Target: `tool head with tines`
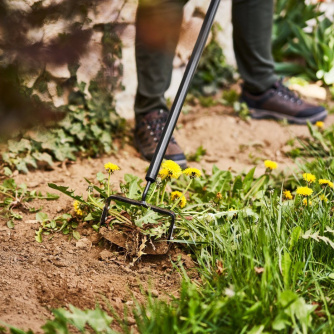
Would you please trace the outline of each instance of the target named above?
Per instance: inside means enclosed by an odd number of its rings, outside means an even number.
[[[146,208],[163,215],[169,216],[171,220],[166,237],[159,240],[153,243],[149,243],[145,248],[144,253],[152,255],[160,255],[167,254],[170,248],[173,237],[173,231],[176,217],[174,212],[172,211],[148,204],[144,201],[138,201],[120,196],[116,195],[112,195],[106,199],[105,205],[103,211],[100,222],[100,227],[107,221],[108,217],[108,212],[110,205],[111,201],[121,202]],[[117,245],[122,246],[117,241],[111,230],[102,234],[105,239]]]

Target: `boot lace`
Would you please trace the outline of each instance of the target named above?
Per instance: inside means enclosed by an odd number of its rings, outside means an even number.
[[[162,133],[168,117],[168,113],[164,110],[159,110],[159,114],[162,116],[152,119],[147,119],[146,122],[147,129],[150,130],[150,134],[153,138],[154,141],[157,142],[160,140]],[[172,137],[170,141],[170,142],[175,143],[177,143],[176,142],[173,136]]]
[[[289,100],[293,103],[297,103],[298,105],[302,104],[302,101],[298,95],[283,84],[283,79],[280,79],[278,83],[278,86],[275,92],[277,95],[283,97],[283,99],[288,100]]]

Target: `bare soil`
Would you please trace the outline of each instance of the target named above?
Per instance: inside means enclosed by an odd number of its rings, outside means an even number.
[[[65,307],[71,304],[81,308],[93,308],[98,302],[106,311],[109,304],[121,313],[125,305],[131,306],[133,297],[144,302],[146,291],[151,290],[155,298],[168,298],[168,295],[177,295],[181,278],[171,261],[183,263],[193,279],[197,278],[191,258],[182,250],[174,250],[165,256],[145,256],[134,266],[121,252],[115,252],[110,243],[104,240],[85,223],[80,225],[79,230],[82,237],[79,241],[71,240],[62,235],[56,235],[50,240],[45,239],[41,245],[34,240],[35,231],[38,227],[34,215],[23,212],[24,220],[16,223],[14,229],[8,229],[4,221],[0,221],[0,320],[26,330],[30,328],[37,333],[41,332],[40,326],[51,316],[51,308]],[[294,163],[284,154],[288,150],[287,141],[301,135],[308,136],[307,126],[284,125],[268,120],[246,122],[234,116],[230,108],[219,106],[208,108],[196,107],[187,115],[182,115],[175,136],[186,153],[193,153],[201,145],[208,151],[199,163],[190,163],[191,166],[203,168],[209,172],[215,163],[219,168],[240,172],[257,165],[257,174],[264,172],[263,159],[270,159],[278,161],[280,170],[294,168]],[[46,184],[50,182],[76,189],[76,194],[83,194],[87,186],[84,177],[93,181],[97,172],[103,171],[103,165],[110,161],[120,166],[122,170],[114,175],[113,183],[116,190],[119,186],[119,182],[127,172],[144,178],[148,162],[142,159],[133,147],[130,139],[123,147],[118,143],[118,153],[94,159],[82,159],[66,165],[61,163],[52,170],[34,171],[27,175],[15,175],[16,183],[26,183],[29,189],[53,192]],[[43,211],[52,217],[72,211],[72,200],[62,195],[58,201],[35,201],[34,206],[43,206]],[[334,116],[330,115],[326,121],[326,125],[334,123]],[[135,323],[130,316],[129,323]]]

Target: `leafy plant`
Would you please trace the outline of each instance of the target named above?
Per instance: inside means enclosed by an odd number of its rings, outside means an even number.
[[[325,17],[322,21],[318,20],[316,25],[313,29],[312,33],[307,33],[295,24],[291,22],[291,27],[296,37],[289,43],[291,52],[296,55],[301,56],[305,59],[306,66],[304,71],[311,80],[322,80],[326,85],[330,85],[334,84],[334,56],[333,52],[334,44],[334,25],[332,21]]]
[[[198,147],[194,153],[190,154],[187,155],[187,161],[191,162],[192,161],[200,162],[201,158],[206,154],[206,149],[204,149],[202,145]]]
[[[65,235],[69,235],[77,240],[81,239],[80,238],[80,233],[75,230],[78,226],[77,222],[72,220],[72,215],[68,214],[64,214],[53,219],[49,219],[48,214],[41,212],[36,213],[36,219],[41,225],[39,229],[36,233],[35,240],[41,243],[43,240],[43,235],[49,235],[57,232],[61,232]]]
[[[95,333],[116,334],[116,332],[109,327],[113,321],[113,318],[111,317],[99,307],[97,307],[93,310],[81,310],[70,304],[69,310],[63,309],[59,309],[53,310],[54,320],[48,320],[42,327],[43,333],[48,334],[62,333],[67,334],[71,333],[74,328],[81,333]],[[9,325],[3,324],[6,328],[8,328],[12,334],[34,334],[30,329],[26,332]]]
[[[281,0],[276,2],[276,7],[275,22],[273,32],[273,52],[274,56],[277,61],[283,61],[289,57],[299,57],[305,60],[305,66],[299,63],[276,63],[276,71],[286,75],[293,75],[297,74],[306,76],[309,79],[315,81],[320,79],[327,85],[332,85],[334,82],[334,56],[332,51],[334,46],[334,28],[333,21],[325,17],[319,8],[319,4],[306,4],[305,1],[297,2],[289,0]],[[312,30],[307,33],[304,29],[307,25],[307,21],[315,18],[316,22],[314,26],[308,28]]]
[[[302,29],[307,26],[307,21],[315,18],[323,14],[323,13],[318,10],[319,4],[308,4],[304,1],[284,0],[277,0],[275,3],[275,10],[272,37],[272,49],[274,57],[276,61],[281,61],[292,53],[289,47],[289,43],[295,36],[295,32],[292,27],[292,23],[296,27]]]
[[[310,137],[297,137],[297,141],[292,145],[293,149],[288,152],[287,154],[293,157],[297,157],[301,156],[308,157],[333,157],[334,155],[333,144],[334,146],[334,127],[330,126],[324,129],[324,122],[319,122],[315,125],[310,124],[312,123],[308,123],[308,128]]]
[[[59,196],[48,192],[44,196],[41,192],[35,191],[29,191],[26,185],[24,184],[17,185],[14,179],[10,178],[4,180],[0,187],[0,207],[4,208],[0,212],[3,218],[7,219],[7,226],[10,228],[14,228],[14,224],[15,220],[22,220],[22,215],[14,211],[19,208],[20,210],[31,212],[35,212],[41,210],[35,208],[28,203],[35,199],[55,200],[59,198]]]

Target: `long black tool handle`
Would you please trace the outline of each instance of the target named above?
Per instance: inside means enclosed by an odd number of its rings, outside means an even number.
[[[159,169],[167,148],[178,119],[191,82],[197,67],[213,23],[220,1],[221,0],[211,0],[208,10],[203,23],[196,43],[190,59],[187,66],[179,88],[170,112],[161,137],[146,175],[146,181],[155,182]]]

